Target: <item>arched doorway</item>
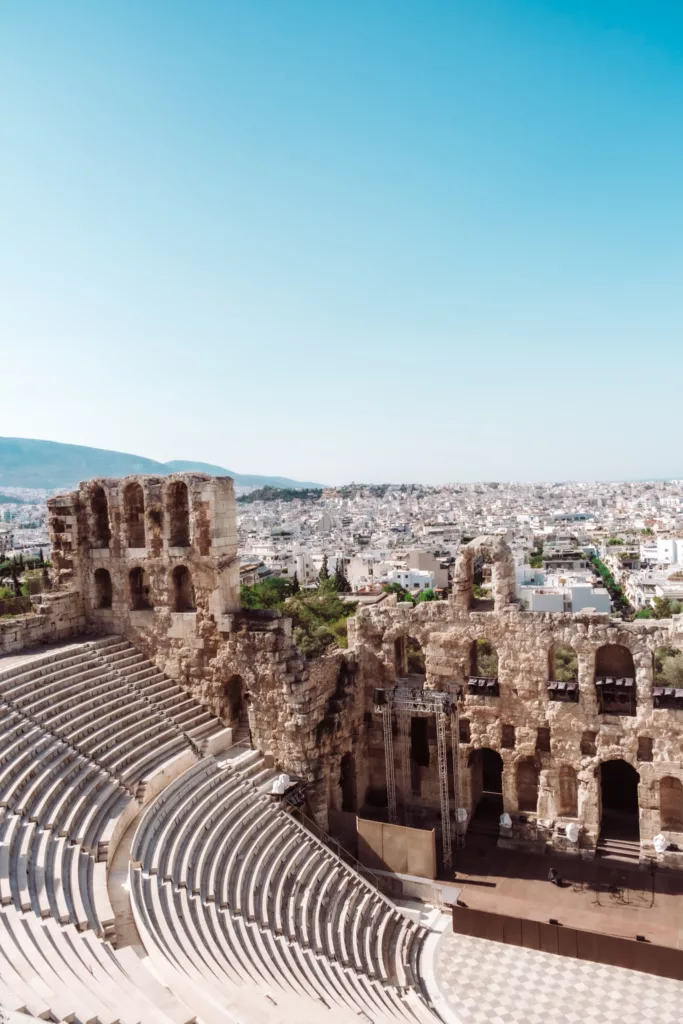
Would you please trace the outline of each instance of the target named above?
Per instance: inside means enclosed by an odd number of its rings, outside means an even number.
[[[248,710],[248,699],[243,678],[238,675],[232,675],[224,685],[223,694],[227,706],[226,711],[226,716],[233,731],[233,743],[240,742],[250,737]]]
[[[503,762],[500,754],[489,748],[479,748],[471,753],[469,761],[471,783],[472,815],[468,831],[484,835],[489,833],[497,835],[498,819],[503,810],[502,782],[503,778]]]
[[[516,770],[516,787],[519,812],[529,812],[533,813],[537,812],[539,779],[538,765],[532,760],[527,759],[517,763]]]
[[[683,832],[683,785],[678,778],[667,776],[661,779],[659,787],[660,797],[660,820],[662,829],[678,832]]]
[[[98,568],[95,572],[94,576],[95,590],[95,607],[98,609],[111,609],[112,605],[112,586],[111,577],[109,571],[103,568]]]
[[[620,759],[601,762],[599,771],[601,800],[601,837],[635,841],[639,840],[639,810],[638,795],[639,773],[627,762]]]
[[[175,566],[172,572],[173,604],[173,610],[176,612],[192,612],[196,610],[194,590],[190,573],[186,566]]]
[[[356,781],[355,760],[352,753],[348,752],[341,758],[339,782],[341,791],[342,803],[341,810],[344,812],[356,812],[357,808]]]

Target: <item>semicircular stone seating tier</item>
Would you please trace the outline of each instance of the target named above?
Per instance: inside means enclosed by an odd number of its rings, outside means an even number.
[[[257,753],[230,746],[231,732],[124,639],[112,637],[76,644],[0,666],[0,1007],[48,1020],[84,1024],[192,1024],[197,1020],[262,1024],[317,1019],[335,1024],[353,1020],[433,1019],[419,997],[418,967],[421,933],[388,902],[275,805],[262,791],[272,774]],[[116,948],[116,921],[108,893],[108,866],[121,835],[157,790],[170,779],[176,780],[154,800],[136,832],[136,865],[131,870],[135,914],[148,949]]]
[[[130,884],[135,922],[159,975],[171,982],[181,977],[187,989],[219,1007],[227,992],[249,987],[261,990],[300,1019],[330,1019],[322,1011],[345,1011],[339,1019],[388,1020],[434,1020],[420,996],[418,961],[425,932],[287,813],[268,792],[275,775],[256,751],[244,751],[240,756],[204,759],[169,786],[148,809],[136,833],[131,852]]]

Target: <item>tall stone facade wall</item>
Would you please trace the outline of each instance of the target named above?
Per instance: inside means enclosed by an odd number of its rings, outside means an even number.
[[[580,847],[587,856],[595,849],[601,821],[600,764],[613,759],[624,760],[639,772],[638,788],[641,848],[644,855],[653,856],[652,838],[661,831],[683,851],[683,834],[664,829],[660,812],[660,781],[665,777],[683,781],[683,710],[653,707],[654,649],[666,645],[683,647],[683,619],[625,622],[590,613],[582,615],[529,613],[514,602],[514,564],[508,548],[497,538],[479,538],[460,553],[452,600],[408,606],[392,600],[359,611],[351,625],[350,647],[354,651],[363,688],[368,725],[365,732],[365,773],[375,789],[381,787],[384,764],[380,720],[373,713],[373,689],[393,686],[397,679],[397,641],[409,636],[420,643],[426,656],[426,688],[462,690],[461,715],[467,725],[459,749],[462,783],[461,803],[471,814],[478,795],[472,753],[486,747],[503,757],[503,808],[512,816],[514,835],[533,835],[538,819],[547,824],[548,841],[559,848],[576,849],[556,828],[576,821],[581,827]],[[636,714],[600,714],[595,680],[597,651],[606,645],[620,645],[631,651],[635,668]],[[552,647],[570,645],[578,655],[578,703],[552,702],[548,689]],[[497,649],[499,697],[468,693],[472,644],[483,637]],[[473,556],[482,553],[492,556],[495,609],[480,612],[472,596]],[[535,811],[520,808],[518,765],[530,762],[538,777],[538,799]],[[575,771],[579,803],[575,817],[562,814],[560,776],[564,768]],[[417,803],[438,808],[436,767],[425,770]],[[437,764],[432,734],[430,738],[430,766]],[[399,804],[402,799],[400,763],[396,770]],[[682,858],[676,851],[663,855],[671,863]],[[549,749],[539,749],[539,729],[546,747],[549,730]],[[529,828],[518,828],[521,818]]]

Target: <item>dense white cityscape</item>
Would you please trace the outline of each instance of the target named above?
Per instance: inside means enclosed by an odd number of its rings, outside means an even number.
[[[242,581],[248,585],[276,576],[296,578],[302,587],[316,584],[324,557],[331,573],[341,563],[353,594],[371,600],[386,584],[397,583],[415,597],[434,589],[440,597],[447,592],[459,545],[480,534],[503,534],[515,554],[518,597],[531,611],[612,611],[614,604],[590,557],[597,557],[621,586],[635,612],[655,606],[657,599],[678,602],[683,598],[683,481],[532,484],[485,483],[424,487],[413,485],[328,488],[317,501],[243,500],[238,507]],[[488,585],[485,571],[481,589]]]

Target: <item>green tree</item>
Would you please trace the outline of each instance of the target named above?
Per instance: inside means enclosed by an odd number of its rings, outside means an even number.
[[[300,585],[298,577],[298,572],[297,574],[296,570],[292,578],[291,585],[291,590],[292,594],[297,594],[300,590]]]
[[[680,603],[676,601],[666,598],[655,597],[653,603],[653,617],[657,619],[663,619],[673,617],[671,616],[680,612]]]
[[[318,578],[318,582],[322,583],[326,581],[330,578],[328,566],[328,561],[327,556],[328,555],[324,554]]]
[[[346,576],[343,558],[338,558],[335,573],[333,578],[336,592],[339,593],[350,593],[352,588]]]
[[[396,594],[399,602],[408,601],[413,602],[412,596],[403,586],[396,582],[394,582],[383,585],[383,592],[390,594]]]
[[[435,601],[439,600],[439,596],[433,588],[426,588],[420,592],[416,599],[417,603]]]

